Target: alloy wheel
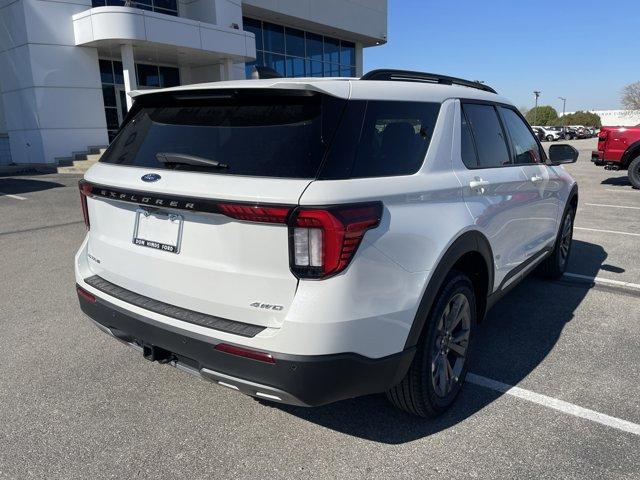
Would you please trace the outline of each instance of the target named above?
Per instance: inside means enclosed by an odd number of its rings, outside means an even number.
[[[464,294],[458,293],[451,298],[439,319],[437,325],[431,365],[431,379],[434,390],[437,396],[444,397],[450,393],[459,380],[466,358],[469,341],[471,322],[471,313],[468,299]]]
[[[573,229],[572,228],[572,214],[567,214],[563,225],[562,234],[560,242],[560,264],[563,268],[568,259],[570,251],[571,246]]]

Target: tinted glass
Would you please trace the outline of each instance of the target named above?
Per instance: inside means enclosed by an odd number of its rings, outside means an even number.
[[[469,123],[473,132],[478,154],[478,166],[481,168],[487,168],[504,166],[510,164],[510,160],[504,133],[500,124],[496,110],[493,106],[477,104],[465,104],[463,108],[466,114]]]
[[[119,61],[113,61],[114,77],[114,83],[117,84],[124,84],[124,80],[122,63]]]
[[[116,107],[116,97],[114,87],[111,85],[103,85],[102,87],[104,106],[107,107]]]
[[[405,175],[414,174],[422,165],[429,145],[440,107],[440,103],[379,101],[349,102],[325,167],[322,174],[323,178],[329,179],[375,177]],[[353,141],[360,136],[359,142]],[[354,149],[349,144],[355,145]]]
[[[269,53],[265,53],[264,56],[265,65],[273,69],[283,76],[287,75],[285,64],[285,56],[283,55]]]
[[[342,41],[341,44],[340,63],[347,65],[355,65],[355,44],[350,42]]]
[[[153,87],[160,87],[160,81],[158,71],[158,67],[154,65],[137,64],[138,83],[142,86]]]
[[[477,153],[476,152],[470,127],[465,114],[462,111],[461,118],[461,154],[463,162],[468,168],[476,168],[478,165]]]
[[[511,109],[500,107],[504,122],[511,138],[514,151],[514,159],[516,164],[522,164],[541,163],[542,159],[540,149],[537,142],[522,119]]]
[[[284,26],[263,22],[264,50],[279,53],[285,53]]]
[[[160,84],[163,88],[176,86],[180,85],[179,74],[179,69],[172,67],[164,67],[159,67],[160,80]]]
[[[291,57],[287,57],[287,65],[286,69],[287,71],[287,75],[291,77],[300,77],[305,76],[305,61],[303,58]]]
[[[287,55],[302,57],[306,56],[305,55],[305,40],[304,31],[290,28],[286,28],[286,51]]]
[[[107,60],[99,60],[99,64],[101,79],[101,83],[113,83],[113,75],[111,61]]]
[[[307,64],[307,75],[314,77],[322,77],[323,75],[323,63],[318,61],[308,61]]]
[[[339,63],[340,59],[340,44],[339,40],[327,37],[324,37],[324,61],[326,62]]]
[[[319,35],[307,32],[306,35],[306,42],[307,58],[313,60],[317,60],[321,61],[323,58],[323,39],[321,35]]]
[[[248,18],[244,17],[243,20],[243,26],[244,30],[254,33],[255,37],[256,45],[257,50],[263,50],[262,31],[261,21]]]
[[[228,98],[174,100],[172,96],[160,94],[140,98],[134,117],[123,128],[118,136],[102,157],[101,162],[158,169],[167,168],[204,171],[218,174],[297,178],[315,178],[329,142],[338,123],[340,113],[345,101],[318,94],[308,95],[277,95],[253,91],[249,93],[230,93]],[[154,157],[159,152],[194,155],[228,164],[228,168],[223,169],[180,165],[164,165]]]

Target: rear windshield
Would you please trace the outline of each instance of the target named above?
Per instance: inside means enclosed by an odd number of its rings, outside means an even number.
[[[178,98],[166,94],[145,96],[132,113],[132,117],[121,130],[101,159],[105,163],[160,169],[165,168],[204,171],[219,174],[299,178],[315,178],[337,123],[345,101],[324,95],[301,92],[266,95],[256,91],[217,93],[211,96],[188,94]],[[224,167],[210,167],[180,160],[180,154],[217,162]],[[160,154],[172,154],[172,162],[162,162],[156,157]]]
[[[156,94],[140,97],[126,123],[103,156],[101,162],[146,168],[200,171],[218,174],[311,179],[337,179],[405,175],[415,173],[423,163],[441,104],[422,102],[378,101],[348,101],[321,94],[305,91],[252,89],[244,91],[218,91],[210,94],[199,92],[175,94]]]

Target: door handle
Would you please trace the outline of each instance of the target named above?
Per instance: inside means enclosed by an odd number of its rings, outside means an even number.
[[[531,182],[535,184],[535,183],[539,183],[539,182],[543,181],[543,177],[536,175],[530,178]]]
[[[483,178],[477,177],[475,179],[469,182],[469,185],[470,189],[475,191],[480,194],[484,194],[485,192],[485,187],[489,186],[491,182],[481,179]]]

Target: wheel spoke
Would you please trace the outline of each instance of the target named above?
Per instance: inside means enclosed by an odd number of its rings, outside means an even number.
[[[439,364],[438,373],[438,380],[439,380],[438,384],[440,391],[441,395],[446,395],[447,391],[447,387],[449,382],[447,366],[445,364],[447,363],[445,358],[441,357]]]
[[[463,345],[459,343],[450,343],[449,346],[450,350],[460,357],[464,357],[466,352],[466,345]]]

